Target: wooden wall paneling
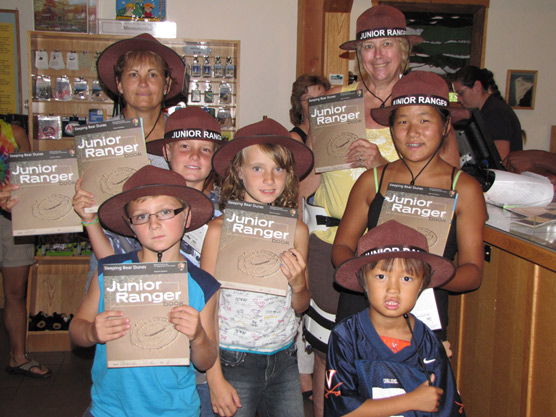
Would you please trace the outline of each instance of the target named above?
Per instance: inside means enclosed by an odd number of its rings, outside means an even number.
[[[532,346],[528,360],[530,364],[528,377],[524,384],[528,388],[527,395],[527,410],[523,415],[528,417],[537,416],[556,416],[556,395],[554,395],[554,387],[556,383],[556,367],[553,362],[556,355],[556,317],[554,300],[556,300],[556,273],[541,267],[537,266],[535,270],[535,277],[537,284],[534,299],[533,329],[531,337]]]
[[[59,256],[57,257],[36,257],[37,262],[30,268],[27,298],[28,314],[34,315],[41,311],[50,316],[55,312],[68,314],[76,313],[85,294],[85,288],[88,276],[89,266],[89,256],[75,256],[71,257]],[[27,348],[28,352],[45,351],[66,351],[72,349],[68,331],[45,331],[27,331]]]
[[[330,73],[342,73],[344,77],[344,83],[347,84],[348,78],[348,60],[339,56],[342,52],[338,46],[349,39],[349,26],[350,16],[353,0],[298,0],[298,31],[296,76],[306,73],[319,74],[328,77]]]
[[[298,25],[297,48],[297,55],[296,78],[305,73],[322,74],[324,55],[324,0],[298,0]]]
[[[328,30],[325,34],[324,51],[324,57],[323,76],[328,77],[332,74],[344,74],[344,85],[348,84],[348,59],[341,57],[343,51],[338,46],[349,40],[349,33],[350,13],[325,13],[325,26]]]
[[[496,273],[498,277],[496,292],[495,328],[490,340],[493,345],[492,368],[492,385],[490,409],[491,415],[514,416],[518,417],[523,415],[521,406],[526,403],[523,389],[524,383],[527,379],[527,363],[530,347],[532,297],[534,281],[533,280],[535,265],[498,248],[493,248],[491,256],[496,258],[497,266]],[[470,415],[476,415],[481,411],[477,410]]]
[[[461,322],[460,338],[458,349],[458,356],[457,382],[468,416],[477,415],[475,410],[480,409],[479,415],[490,415],[488,408],[492,381],[492,359],[495,347],[492,338],[495,326],[496,298],[496,292],[498,284],[492,260],[490,265],[485,264],[485,269],[483,281],[479,290],[461,296],[462,309],[460,318]],[[486,302],[482,300],[492,300],[492,302]],[[475,349],[480,344],[481,349]]]
[[[527,417],[541,415],[556,415],[556,398],[553,394],[553,388],[556,383],[556,368],[551,365],[556,354],[556,318],[552,301],[556,298],[556,272],[552,267],[555,257],[553,251],[551,257],[547,255],[546,250],[486,227],[485,239],[497,242],[496,246],[490,241],[490,262],[485,263],[483,284],[478,290],[450,300],[450,324],[448,328],[448,338],[453,347],[452,363],[460,391],[465,404],[467,415],[484,415],[516,417]],[[528,258],[541,262],[541,266],[527,259],[527,254],[534,254]]]

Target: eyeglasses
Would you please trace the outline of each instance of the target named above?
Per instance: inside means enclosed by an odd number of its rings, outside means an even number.
[[[183,207],[176,209],[164,209],[155,213],[150,213],[140,214],[135,216],[129,217],[130,224],[137,225],[145,224],[150,221],[150,217],[154,215],[158,220],[164,221],[169,220],[173,218],[180,213],[184,211],[187,207]]]
[[[461,97],[462,96],[464,91],[470,87],[464,86],[463,87],[460,91],[455,91],[455,94],[459,97]]]

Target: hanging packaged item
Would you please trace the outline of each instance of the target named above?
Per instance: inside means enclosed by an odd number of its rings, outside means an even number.
[[[62,116],[61,119],[62,133],[62,137],[74,137],[74,130],[76,126],[82,126],[87,124],[87,117],[80,117],[76,115],[71,116]]]
[[[224,74],[224,69],[220,56],[216,56],[215,58],[214,69],[214,77],[217,78],[222,78]]]
[[[55,50],[50,53],[49,69],[53,69],[60,70],[65,68],[65,65],[63,57],[62,52],[58,50]]]
[[[200,90],[198,82],[195,82],[191,91],[191,102],[198,103],[196,102],[201,102],[201,90]]]
[[[46,50],[42,49],[41,50],[35,51],[35,61],[34,61],[36,69],[48,69],[49,62],[48,61],[48,53]]]
[[[204,58],[204,62],[202,70],[202,76],[206,78],[208,77],[209,79],[212,75],[212,67],[208,56],[205,56]]]
[[[57,140],[61,139],[61,120],[60,116],[47,115],[37,115],[37,135],[38,139],[52,139]]]
[[[205,103],[214,103],[214,93],[212,89],[212,86],[210,81],[206,81],[205,83],[204,100]]]
[[[74,79],[74,86],[73,84],[74,89],[73,98],[77,100],[88,100],[89,98],[89,88],[88,81],[82,77],[78,77]]]
[[[42,100],[49,100],[53,98],[51,80],[50,76],[46,75],[39,75],[36,80],[36,88],[35,95],[37,99]]]
[[[202,109],[208,113],[213,117],[216,118],[216,109],[212,107],[202,107]]]
[[[63,101],[67,101],[72,99],[72,89],[69,78],[64,75],[56,78],[54,96],[55,100]]]
[[[92,89],[91,96],[92,100],[97,101],[103,101],[107,100],[107,98],[105,94],[100,85],[99,81],[95,79],[95,80],[92,81]]]
[[[191,66],[191,76],[194,77],[200,77],[201,75],[201,66],[199,62],[198,57],[197,55],[194,55],[193,60],[193,62]]]
[[[227,60],[225,68],[225,77],[228,78],[234,78],[235,76],[235,66],[232,61],[232,59],[231,57],[227,57]]]
[[[79,56],[76,51],[72,51],[67,53],[66,60],[66,66],[68,70],[72,70],[73,71],[79,70]]]
[[[233,123],[231,111],[229,108],[224,107],[220,107],[218,110],[217,115],[217,119],[221,126],[224,127],[228,128],[233,127]]]
[[[232,89],[231,84],[223,80],[219,86],[219,104],[231,104],[232,100]]]

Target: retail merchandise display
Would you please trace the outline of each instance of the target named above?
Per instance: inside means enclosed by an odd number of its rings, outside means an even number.
[[[71,134],[65,127],[69,118],[81,125],[83,120],[87,123],[96,123],[104,121],[112,116],[114,104],[113,97],[108,95],[102,88],[97,76],[96,63],[99,55],[107,46],[124,37],[98,35],[70,34],[47,32],[28,32],[28,49],[29,89],[31,97],[29,108],[29,131],[34,140],[32,146],[34,150],[67,149],[72,148]],[[162,43],[176,51],[186,63],[187,72],[181,96],[166,105],[173,106],[178,102],[188,105],[200,106],[221,122],[224,136],[231,138],[237,126],[238,93],[239,89],[238,76],[239,41],[192,41],[181,39],[161,39]],[[71,122],[70,129],[77,124]],[[59,141],[56,145],[51,140]]]

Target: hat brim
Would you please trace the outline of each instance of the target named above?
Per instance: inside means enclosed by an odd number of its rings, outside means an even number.
[[[188,232],[196,229],[204,225],[213,217],[214,207],[211,201],[201,192],[192,188],[177,185],[155,184],[150,184],[145,186],[132,189],[121,193],[107,200],[99,207],[98,214],[101,223],[103,227],[123,236],[133,237],[134,235],[130,228],[123,209],[126,204],[131,201],[141,197],[157,195],[166,195],[176,197],[187,203],[191,211],[191,219],[190,226],[184,230]]]
[[[350,51],[352,50],[356,50],[358,45],[359,44],[365,40],[350,40],[340,45],[341,49]],[[416,45],[421,43],[425,41],[423,38],[417,35],[406,35],[404,36],[395,36],[398,37],[405,38],[409,41],[411,45]],[[375,38],[378,39],[382,39],[380,38]]]
[[[181,93],[183,88],[185,69],[185,65],[180,57],[175,51],[159,42],[147,39],[143,39],[135,37],[119,41],[107,47],[98,58],[97,63],[97,70],[99,78],[107,89],[116,96],[119,95],[114,71],[114,67],[119,57],[128,51],[133,50],[148,50],[157,54],[167,62],[171,73],[172,83],[166,97],[169,100],[175,97]]]
[[[306,176],[313,167],[313,152],[304,144],[289,137],[274,135],[254,135],[245,137],[237,137],[227,143],[219,149],[213,156],[212,162],[214,170],[221,176],[225,176],[227,170],[236,154],[246,147],[259,144],[271,144],[284,146],[289,149],[294,157],[295,165],[294,172],[300,179]]]
[[[431,266],[432,272],[432,277],[428,287],[433,288],[441,286],[450,280],[455,275],[455,267],[449,260],[440,256],[424,252],[396,252],[394,257],[392,252],[378,254],[359,257],[350,259],[345,261],[336,269],[335,276],[335,282],[339,285],[349,290],[359,292],[365,292],[360,285],[356,274],[362,267],[370,263],[389,258],[408,258],[421,260],[426,262]]]
[[[389,126],[389,118],[392,111],[400,107],[405,106],[409,104],[400,104],[402,105],[397,105],[380,108],[376,108],[371,110],[371,115],[374,120],[378,123],[385,126]],[[470,118],[471,114],[469,110],[464,108],[450,107],[436,107],[448,110],[451,114],[451,120],[453,124],[461,120],[468,119]]]

